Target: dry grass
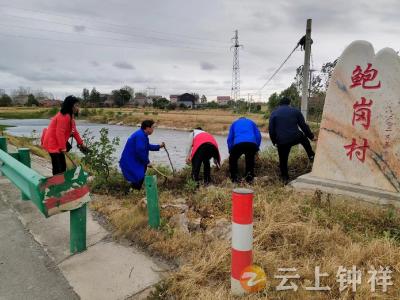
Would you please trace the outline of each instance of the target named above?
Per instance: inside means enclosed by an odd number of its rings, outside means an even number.
[[[285,188],[277,180],[277,159],[273,153],[266,153],[260,157],[258,172],[262,174],[269,174],[269,179],[251,186],[255,190],[254,209],[254,263],[262,267],[266,272],[268,285],[263,293],[249,296],[245,299],[257,299],[266,295],[271,299],[400,299],[400,218],[398,209],[374,206],[339,197],[326,198],[317,193],[313,196],[307,196]],[[174,272],[162,287],[163,299],[231,299],[230,292],[230,242],[213,239],[204,232],[183,233],[167,223],[172,211],[161,210],[162,225],[159,231],[149,229],[146,224],[146,213],[141,204],[141,200],[144,196],[144,191],[132,193],[126,198],[120,199],[98,196],[91,206],[105,216],[114,227],[116,236],[123,236],[143,246],[150,252],[171,260],[179,265],[178,271]],[[222,217],[230,219],[230,194],[233,186],[224,179],[224,175],[216,176],[216,187],[202,188],[189,194],[182,185],[165,185],[160,187],[160,204],[170,203],[179,197],[184,197],[189,205],[190,215],[202,218],[203,229],[213,223],[215,219]],[[376,267],[389,265],[394,272],[392,278],[394,284],[386,294],[379,291],[374,295],[370,293],[369,276],[367,272],[372,265]],[[339,292],[339,284],[336,280],[336,273],[339,266],[350,268],[354,265],[363,271],[362,284],[357,287],[357,292],[353,294],[347,291]],[[280,283],[272,276],[278,274],[277,269],[283,267],[295,267],[302,278],[297,282],[300,289],[296,292],[279,292],[274,289]],[[321,272],[327,272],[330,276],[321,278],[321,286],[328,285],[332,289],[328,292],[307,292],[304,287],[314,285],[314,266],[321,266]],[[293,177],[305,172],[309,167],[304,155],[294,154],[290,164]],[[182,183],[187,174],[187,170],[176,179]]]
[[[175,111],[165,111],[148,108],[140,109],[131,109],[125,108],[123,109],[104,109],[101,115],[90,116],[88,120],[95,122],[121,122],[125,125],[135,126],[145,119],[154,119],[160,127],[174,128],[186,130],[189,130],[200,126],[205,130],[212,133],[226,133],[229,129],[230,124],[240,116],[231,112],[218,109],[197,110]],[[247,114],[246,116],[254,120],[260,128],[261,130],[266,131],[266,127],[267,123],[262,114]]]
[[[27,137],[18,137],[6,134],[7,140],[9,143],[17,147],[18,148],[29,148],[31,152],[31,153],[44,158],[49,158],[48,152],[44,150],[44,149],[37,145],[33,145],[32,143],[32,139]]]

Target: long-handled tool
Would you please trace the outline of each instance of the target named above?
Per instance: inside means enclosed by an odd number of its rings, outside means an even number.
[[[77,164],[76,163],[71,157],[68,153],[69,152],[65,152],[65,156],[71,161],[75,168],[76,166],[77,168]]]
[[[168,176],[159,170],[155,167],[153,166],[150,167],[157,172],[159,174],[167,179],[168,179]]]
[[[167,154],[172,170],[174,176],[175,174],[175,170],[171,160],[170,157],[169,153],[166,147],[165,145],[164,148]]]

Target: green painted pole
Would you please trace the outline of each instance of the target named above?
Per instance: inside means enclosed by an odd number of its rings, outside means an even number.
[[[156,229],[159,228],[160,224],[160,214],[158,200],[157,179],[156,175],[152,175],[154,176],[146,176],[145,178],[146,194],[147,199],[148,217],[148,222],[149,226]]]
[[[7,141],[6,137],[2,136],[0,136],[0,150],[4,150],[3,151],[8,153],[7,146]]]
[[[86,250],[86,226],[87,206],[85,203],[83,206],[77,209],[70,211],[70,250],[71,254],[79,253]]]
[[[2,136],[0,136],[0,150],[2,150],[7,153],[8,153],[7,146],[7,141],[6,137]],[[0,171],[0,176],[2,176],[2,174]]]
[[[30,149],[28,148],[19,148],[18,151],[18,160],[25,165],[30,168],[31,168],[31,162],[30,153]],[[31,199],[26,195],[23,192],[22,194],[22,200],[24,200],[26,201]]]

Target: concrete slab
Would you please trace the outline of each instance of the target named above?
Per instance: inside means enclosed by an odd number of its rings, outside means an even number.
[[[81,299],[105,299],[109,300],[130,298],[135,299],[144,299],[146,293],[152,286],[160,281],[168,266],[147,256],[136,248],[127,246],[114,242],[108,242],[104,239],[110,234],[92,217],[88,209],[87,228],[87,251],[71,256],[69,252],[69,213],[59,214],[46,219],[30,201],[22,201],[19,190],[12,185],[6,178],[0,176],[0,199],[7,203],[17,215],[27,229],[32,233],[34,237],[45,249],[48,254],[56,263],[65,277]],[[46,176],[51,176],[51,171],[49,161],[32,156],[32,167],[38,172]]]
[[[58,214],[46,219],[38,210],[34,204],[30,201],[22,201],[19,196],[20,194],[19,190],[10,183],[6,184],[2,184],[0,195],[19,215],[21,221],[24,225],[34,236],[37,241],[46,249],[48,253],[57,263],[70,256],[69,246],[70,234],[70,214],[66,213]],[[108,236],[108,232],[94,220],[89,210],[88,210],[87,221],[87,245],[89,246],[94,244]]]
[[[69,299],[74,300],[79,298],[55,264],[42,248],[24,228],[13,211],[0,198],[0,299],[14,300],[25,299],[58,300]]]
[[[163,271],[163,267],[153,262],[145,255],[131,247],[126,247],[114,242],[100,242],[82,253],[74,256],[61,263],[59,266],[64,275],[74,289],[80,296],[82,300],[89,299],[105,300],[116,299],[123,299],[147,289],[161,280],[161,273],[156,271]]]
[[[313,176],[309,173],[299,177],[288,185],[292,186],[296,190],[313,192],[318,190],[335,195],[345,195],[360,200],[381,205],[392,205],[400,208],[400,193],[395,193],[368,187],[333,180],[318,178]]]

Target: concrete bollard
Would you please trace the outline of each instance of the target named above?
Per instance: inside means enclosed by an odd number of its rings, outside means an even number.
[[[157,182],[157,178],[156,175],[152,175],[154,176],[146,176],[145,178],[146,194],[147,201],[148,217],[148,222],[149,226],[155,229],[159,228],[160,224],[160,214],[158,198]]]
[[[232,198],[232,244],[231,255],[232,253],[231,262],[231,291],[232,295],[240,296],[246,292],[241,285],[240,280],[240,275],[245,268],[252,265],[253,227],[253,190],[242,188],[233,189]]]
[[[30,168],[31,168],[31,162],[30,153],[30,149],[28,148],[18,148],[18,160],[25,165]],[[26,201],[29,200],[30,200],[28,196],[23,193],[22,194],[22,200]]]

